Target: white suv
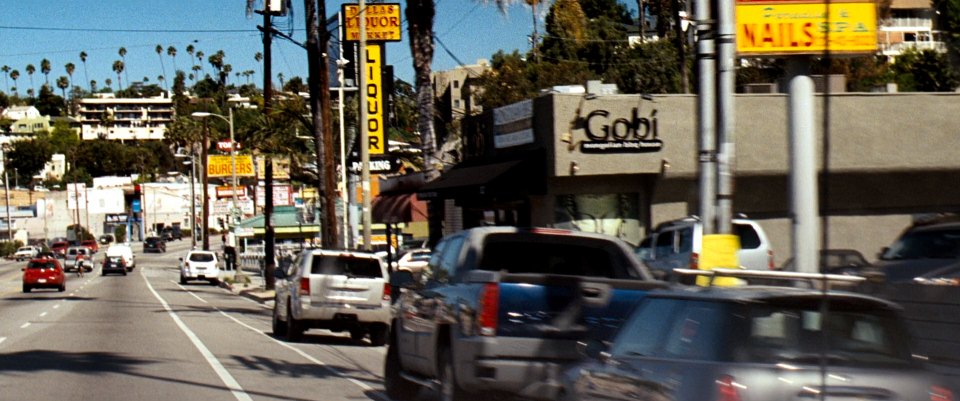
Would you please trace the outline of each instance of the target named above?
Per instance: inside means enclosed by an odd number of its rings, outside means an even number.
[[[180,259],[181,264],[180,269],[180,284],[185,284],[191,280],[207,280],[211,285],[215,285],[219,284],[220,272],[218,257],[214,251],[190,250],[186,256]]]
[[[695,269],[699,267],[699,257],[701,252],[703,231],[701,221],[696,216],[682,219],[665,222],[658,225],[652,234],[642,241],[637,254],[656,276],[663,278],[670,276],[675,268]],[[739,265],[745,269],[760,270],[775,270],[774,255],[764,230],[756,221],[739,218],[732,221],[733,231],[739,237],[741,249],[737,253]]]
[[[299,341],[306,330],[313,328],[327,329],[336,332],[348,331],[353,341],[359,341],[368,336],[372,345],[381,346],[386,343],[392,318],[390,288],[386,264],[375,253],[313,249],[301,252],[292,263],[275,271],[276,283],[276,298],[273,311],[273,331],[276,336],[285,336],[288,341]]]

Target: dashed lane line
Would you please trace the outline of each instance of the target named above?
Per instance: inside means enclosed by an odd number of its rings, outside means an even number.
[[[32,324],[29,322],[27,322],[20,326],[21,329],[24,329],[30,326]]]

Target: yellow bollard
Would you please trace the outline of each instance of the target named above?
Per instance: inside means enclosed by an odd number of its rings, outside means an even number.
[[[740,248],[739,236],[731,234],[714,234],[710,235],[703,235],[702,240],[701,253],[699,256],[699,270],[711,270],[715,268],[727,268],[736,269],[740,268],[737,253]],[[713,286],[734,286],[746,284],[743,280],[731,277],[720,277],[713,279]],[[709,286],[711,277],[703,276],[698,276],[696,282],[700,286]]]

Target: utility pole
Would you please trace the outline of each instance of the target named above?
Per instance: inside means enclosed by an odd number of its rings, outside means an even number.
[[[269,290],[274,289],[275,284],[274,271],[276,267],[274,255],[274,228],[272,222],[273,204],[272,160],[268,154],[265,158],[265,184],[264,227],[265,231],[264,238],[264,248],[265,258],[264,262],[265,278],[265,287]],[[266,1],[264,2],[263,17],[263,24],[261,31],[263,35],[264,57],[264,83],[263,88],[264,106],[263,115],[269,122],[272,97],[272,78],[271,57],[272,33],[271,12]]]
[[[694,14],[696,23],[698,76],[698,92],[697,102],[699,141],[699,171],[700,203],[699,212],[702,222],[703,235],[716,234],[716,209],[715,205],[716,191],[717,154],[716,145],[716,112],[714,100],[715,96],[715,72],[716,58],[714,36],[712,29],[711,1],[696,1]]]
[[[367,54],[366,25],[365,21],[366,9],[365,0],[358,0],[359,39],[359,87],[361,91],[360,100],[360,149],[362,170],[361,175],[363,242],[363,249],[368,251],[372,250],[372,228],[370,175],[369,164],[370,157],[369,148],[368,106],[367,77]]]
[[[202,187],[202,210],[201,214],[202,222],[202,250],[209,250],[209,219],[208,174],[208,150],[209,126],[205,120],[201,149],[201,161],[202,169],[201,173]]]
[[[719,130],[718,139],[719,152],[717,206],[717,216],[718,232],[722,234],[732,234],[733,203],[734,189],[735,159],[735,114],[734,99],[735,72],[734,60],[735,56],[734,0],[722,0],[717,2],[718,12],[718,55],[718,80],[717,84],[718,112],[718,126]]]

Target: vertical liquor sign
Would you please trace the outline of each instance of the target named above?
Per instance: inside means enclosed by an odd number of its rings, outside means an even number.
[[[366,35],[366,47],[362,53],[366,59],[366,71],[360,72],[366,74],[366,87],[362,89],[366,98],[367,116],[367,121],[363,122],[367,126],[369,134],[368,148],[371,155],[382,155],[386,153],[387,144],[385,136],[384,117],[384,106],[385,102],[383,76],[385,53],[384,42],[401,41],[401,30],[400,3],[376,3],[367,5],[364,14],[364,19]],[[360,38],[359,30],[360,22],[358,5],[352,4],[343,4],[342,11],[344,18],[342,37],[348,42],[357,42]]]

